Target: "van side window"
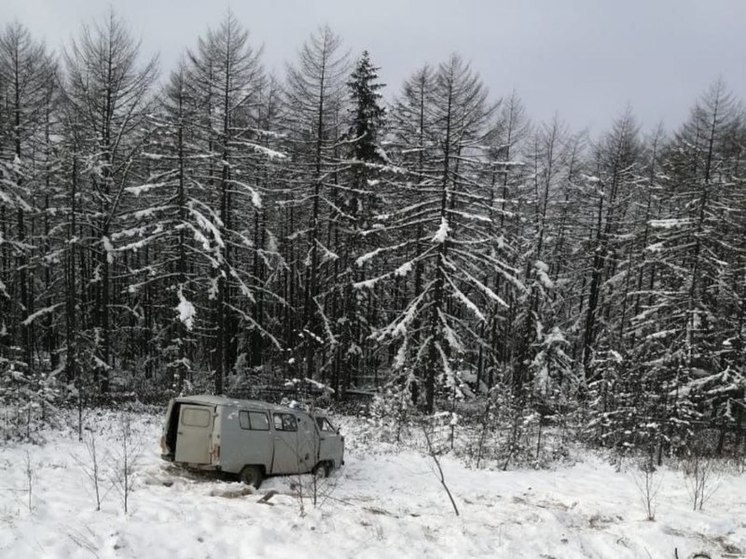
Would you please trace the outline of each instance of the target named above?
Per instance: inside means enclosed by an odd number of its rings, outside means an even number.
[[[266,413],[260,412],[249,412],[251,427],[254,430],[269,431],[269,423],[268,418]]]
[[[291,414],[280,413],[276,413],[273,417],[275,431],[297,431],[297,427],[296,420],[295,416]]]
[[[269,425],[267,415],[262,412],[257,412],[239,411],[239,419],[240,427],[245,430],[259,430],[264,431],[269,430]]]

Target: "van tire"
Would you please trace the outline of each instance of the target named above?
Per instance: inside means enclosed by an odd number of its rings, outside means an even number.
[[[248,465],[243,468],[239,474],[239,480],[245,484],[250,485],[257,489],[259,488],[263,480],[263,473],[262,469],[258,466],[248,466]]]
[[[328,462],[319,462],[314,468],[312,473],[316,476],[326,478],[330,475],[333,469],[332,465]]]

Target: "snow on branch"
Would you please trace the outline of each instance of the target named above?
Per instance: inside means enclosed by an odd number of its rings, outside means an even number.
[[[508,304],[490,288],[465,270],[462,265],[460,272],[467,277],[469,281],[483,292],[488,297],[502,306],[507,308]],[[520,286],[521,290],[525,292],[525,287],[518,280],[507,274],[503,274],[506,278],[510,278]],[[456,266],[448,258],[447,262],[454,266]]]
[[[459,300],[482,322],[486,321],[486,318],[473,301],[470,300],[455,284],[447,274],[445,277],[447,282],[452,288],[455,296]]]
[[[31,206],[22,198],[12,193],[8,193],[0,189],[0,203],[11,207],[12,208],[19,208],[25,211],[32,211]],[[13,183],[5,179],[0,179],[0,185],[5,184],[9,186],[17,186]]]
[[[322,263],[339,259],[339,257],[337,254],[330,250],[322,243],[317,239],[315,239],[316,245],[321,249],[322,253]]]
[[[226,182],[243,188],[249,192],[251,196],[251,201],[253,206],[258,209],[262,207],[262,202],[261,197],[257,191],[257,190],[247,184],[234,179],[230,179]]]
[[[453,372],[451,368],[449,359],[444,350],[439,342],[433,342],[436,348],[441,359],[444,374],[448,380],[453,377]]]
[[[692,224],[694,220],[687,218],[672,218],[670,219],[658,219],[650,220],[649,223],[651,227],[665,229],[669,229],[687,226]]]
[[[54,305],[41,309],[28,316],[25,320],[21,321],[23,326],[28,326],[37,319],[52,312],[57,308],[63,305],[63,303],[59,303]],[[4,285],[0,284],[0,290],[4,290]]]
[[[240,277],[235,269],[236,268],[231,267],[229,272],[230,276],[234,278],[237,282],[239,286],[239,289],[243,295],[249,299],[252,304],[256,302],[255,298],[250,288],[246,284]]]
[[[236,306],[228,304],[227,307],[237,313],[244,320],[248,323],[250,329],[255,329],[272,342],[272,343],[278,350],[283,351],[284,349],[281,343],[270,333],[245,312]]]
[[[107,262],[111,265],[114,261],[115,251],[110,239],[108,236],[103,236],[101,240],[103,246],[106,253]]]
[[[548,275],[549,267],[547,264],[540,260],[536,260],[534,264],[535,272],[538,280],[543,287],[547,289],[554,289],[554,283]]]
[[[125,191],[138,197],[142,194],[166,185],[166,182],[159,182],[157,183],[152,183],[135,186],[125,187]]]
[[[432,242],[439,244],[444,243],[448,237],[448,233],[452,230],[445,216],[441,217],[441,218],[441,223],[438,230],[435,235],[432,239]]]
[[[179,320],[184,324],[188,331],[192,330],[196,313],[194,305],[186,299],[183,293],[183,286],[180,286],[177,294],[178,296],[179,302],[176,308],[179,314]]]
[[[199,211],[192,206],[189,206],[188,210],[196,220],[200,228],[205,231],[210,233],[218,246],[223,249],[225,246],[221,235],[217,227]],[[209,241],[205,247],[205,250],[209,250]]]
[[[448,318],[441,309],[438,309],[438,315],[443,329],[443,333],[450,347],[457,352],[463,351],[463,345],[458,335],[449,324]]]
[[[323,323],[324,329],[326,333],[330,346],[333,347],[337,346],[339,342],[332,330],[330,322],[324,311],[322,306],[319,302],[317,297],[314,297],[313,299]]]
[[[397,245],[393,245],[386,247],[380,247],[363,255],[356,259],[356,265],[360,267],[364,266],[370,260],[382,253],[395,251],[408,245],[412,241],[406,241]]]
[[[370,338],[376,341],[381,341],[387,337],[395,338],[399,337],[406,336],[409,326],[413,321],[417,315],[418,310],[434,281],[433,279],[428,285],[423,288],[421,293],[410,302],[405,311],[397,316],[394,321],[390,323],[371,335]]]
[[[490,223],[493,221],[490,217],[479,214],[475,214],[461,211],[453,209],[446,209],[447,213],[460,216],[465,218],[469,220]]]
[[[229,142],[233,145],[239,145],[250,149],[260,154],[265,156],[269,159],[276,159],[280,160],[288,158],[286,154],[266,147],[252,142],[240,141],[234,141]]]

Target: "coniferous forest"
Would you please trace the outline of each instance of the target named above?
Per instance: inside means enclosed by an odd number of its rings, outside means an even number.
[[[268,73],[245,25],[230,14],[187,47],[177,67],[164,69],[141,53],[136,35],[113,13],[80,30],[62,52],[54,52],[19,23],[6,23],[0,32],[0,398],[7,420],[39,421],[47,409],[125,393],[141,396],[201,392],[243,394],[305,378],[332,388],[336,400],[375,391],[378,403],[397,415],[469,407],[517,426],[529,418],[574,417],[593,441],[615,447],[682,448],[706,428],[714,446],[741,445],[746,427],[746,119],[741,102],[720,79],[691,102],[690,116],[671,131],[638,122],[631,108],[595,137],[571,129],[558,117],[549,122],[533,122],[519,95],[485,83],[459,54],[413,70],[403,84],[382,84],[374,52],[350,53],[339,36],[325,26],[307,38],[282,75]]]

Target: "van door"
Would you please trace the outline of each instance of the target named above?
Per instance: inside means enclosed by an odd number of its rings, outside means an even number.
[[[294,474],[300,472],[301,438],[298,428],[297,418],[294,414],[282,412],[276,412],[272,414],[273,424],[273,438],[274,446],[273,461],[271,471],[272,474]]]
[[[182,404],[180,407],[175,456],[175,462],[195,464],[210,464],[209,450],[213,423],[213,414],[211,408],[204,406],[192,404]]]
[[[320,439],[319,446],[319,461],[323,461],[332,462],[335,468],[340,467],[343,461],[343,455],[344,447],[343,438],[331,424],[326,417],[320,416],[315,417]]]
[[[299,466],[301,473],[310,472],[317,463],[319,449],[318,446],[318,437],[313,419],[309,416],[305,414],[301,414],[297,418],[300,437],[299,444]]]
[[[223,424],[223,430],[221,434],[222,447],[221,452],[221,470],[231,473],[239,473],[243,467],[248,465],[263,466],[266,472],[271,474],[272,457],[274,449],[273,436],[270,427],[271,416],[266,410],[248,409],[239,409],[237,421],[234,412],[228,414],[228,418]]]

